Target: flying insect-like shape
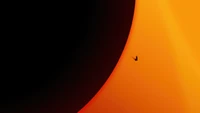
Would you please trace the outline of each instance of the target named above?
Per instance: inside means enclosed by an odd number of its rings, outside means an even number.
[[[138,56],[134,57],[136,58],[132,57],[135,61],[138,61]]]

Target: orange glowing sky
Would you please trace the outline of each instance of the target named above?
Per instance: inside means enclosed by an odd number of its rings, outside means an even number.
[[[190,0],[189,2],[185,0],[136,0],[134,16],[128,39],[123,52],[115,68],[109,78],[104,85],[88,104],[84,108],[79,111],[79,113],[200,113],[200,27],[200,0]],[[139,60],[134,62],[133,57],[138,56]]]

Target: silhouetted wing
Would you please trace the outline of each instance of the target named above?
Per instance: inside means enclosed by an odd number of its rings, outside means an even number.
[[[136,58],[132,57],[136,62],[138,59],[137,55]]]

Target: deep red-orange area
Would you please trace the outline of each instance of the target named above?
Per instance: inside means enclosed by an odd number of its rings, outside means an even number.
[[[135,5],[135,11],[132,25],[127,43],[119,61],[110,77],[104,85],[96,95],[79,113],[200,113],[200,44],[199,46],[200,38],[199,30],[200,22],[200,14],[199,16],[200,8],[200,0],[193,0],[189,1],[183,0],[137,0]],[[132,57],[138,55],[138,61],[135,61]]]

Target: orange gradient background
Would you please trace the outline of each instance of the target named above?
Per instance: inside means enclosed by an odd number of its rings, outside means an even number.
[[[109,78],[104,85],[87,105],[78,112],[81,113],[200,113],[200,27],[200,1],[198,0],[144,0],[136,0],[134,16],[131,29],[125,48],[115,68]],[[138,57],[138,61],[134,61],[133,57],[137,55]]]

